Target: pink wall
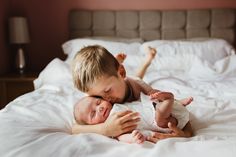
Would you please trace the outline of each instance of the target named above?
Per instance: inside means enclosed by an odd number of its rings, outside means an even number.
[[[234,0],[78,0],[76,1],[80,3],[73,3],[77,0],[70,0],[72,5],[72,3],[81,8],[88,9],[106,9],[123,10],[128,9],[139,10],[156,9],[160,9],[164,10],[168,9],[186,9],[207,8],[228,8],[228,7],[232,8],[236,8],[236,1]]]
[[[28,57],[28,69],[32,71],[40,70],[46,66],[53,58],[57,57],[61,58],[65,58],[62,52],[61,45],[64,42],[68,39],[68,31],[67,22],[68,11],[73,8],[88,9],[92,10],[97,9],[124,10],[128,9],[137,10],[160,9],[164,10],[169,9],[182,9],[205,8],[236,8],[236,0],[65,0],[36,0],[32,1],[26,0],[9,0],[10,6],[9,11],[11,16],[16,15],[20,15],[28,17],[29,22],[31,39],[31,43],[26,46],[26,49]],[[0,44],[5,42],[0,37]],[[0,15],[0,20],[4,17],[4,15]],[[2,47],[7,47],[0,45],[2,49]]]

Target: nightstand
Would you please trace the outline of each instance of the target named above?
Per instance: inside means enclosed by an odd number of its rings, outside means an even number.
[[[34,90],[33,81],[38,77],[38,73],[26,73],[26,74],[19,75],[21,74],[9,74],[1,75],[0,78],[0,109],[5,107],[5,105],[19,96],[32,91]]]

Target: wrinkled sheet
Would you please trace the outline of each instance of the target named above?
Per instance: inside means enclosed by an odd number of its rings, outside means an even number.
[[[37,157],[67,157],[90,156],[100,156],[104,157],[109,156],[117,157],[124,156],[128,157],[159,156],[164,157],[171,156],[192,157],[197,156],[220,157],[225,156],[230,157],[234,157],[236,153],[236,57],[233,55],[218,61],[213,65],[208,64],[196,57],[191,56],[191,60],[187,66],[185,61],[181,69],[174,69],[174,67],[168,67],[173,70],[167,70],[155,67],[161,66],[158,60],[154,61],[150,68],[145,76],[144,80],[149,83],[155,88],[173,92],[176,98],[179,99],[189,96],[194,96],[194,101],[187,107],[190,112],[190,121],[194,130],[194,136],[190,138],[171,138],[160,141],[156,144],[146,142],[143,144],[126,144],[104,136],[90,133],[77,135],[71,135],[71,127],[74,122],[73,113],[73,107],[75,102],[85,94],[76,90],[73,85],[68,64],[58,59],[54,59],[41,73],[39,77],[35,82],[36,90],[17,98],[0,111],[0,157],[28,157],[32,156]],[[166,59],[166,64],[168,64],[168,59]],[[170,59],[169,62],[174,61]]]

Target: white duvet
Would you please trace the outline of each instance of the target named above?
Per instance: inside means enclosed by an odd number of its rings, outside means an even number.
[[[194,130],[194,137],[190,138],[171,138],[160,141],[156,144],[146,142],[143,144],[126,144],[104,136],[90,133],[78,135],[71,135],[71,127],[74,122],[73,113],[73,106],[77,99],[85,95],[73,87],[71,75],[68,63],[55,59],[42,71],[39,77],[35,82],[36,90],[17,98],[0,111],[0,157],[53,157],[70,157],[87,156],[118,157],[122,156],[133,157],[164,157],[171,156],[192,157],[197,156],[218,157],[234,157],[236,153],[236,55],[230,55],[219,60],[211,64],[195,55],[175,54],[174,58],[171,56],[163,58],[156,58],[143,79],[154,87],[159,89],[173,92],[177,99],[183,98],[189,96],[193,96],[194,100],[188,107],[190,114],[190,121]],[[127,71],[133,70],[128,67]]]

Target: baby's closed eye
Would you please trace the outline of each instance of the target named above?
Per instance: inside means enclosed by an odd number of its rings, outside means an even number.
[[[91,119],[94,118],[96,112],[94,111],[92,111],[90,115]]]

